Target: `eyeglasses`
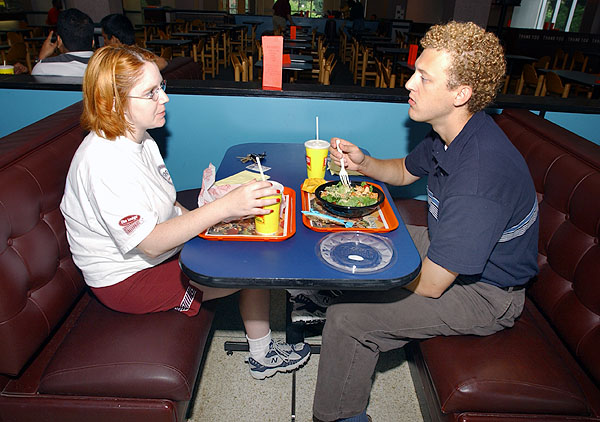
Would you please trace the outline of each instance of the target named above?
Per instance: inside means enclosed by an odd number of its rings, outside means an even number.
[[[167,81],[163,80],[158,87],[153,90],[147,94],[143,96],[126,96],[130,98],[144,99],[149,100],[158,101],[159,96],[161,91],[165,92],[166,91]]]

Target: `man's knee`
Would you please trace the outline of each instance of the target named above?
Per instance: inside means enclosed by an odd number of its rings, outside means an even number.
[[[342,330],[350,324],[352,324],[351,317],[357,313],[352,311],[352,306],[348,304],[344,303],[330,305],[327,309],[326,316],[326,327],[328,328],[338,330],[336,331]]]

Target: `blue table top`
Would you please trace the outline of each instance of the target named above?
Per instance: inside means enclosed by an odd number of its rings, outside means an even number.
[[[267,153],[266,158],[261,160],[262,165],[272,167],[267,173],[271,178],[296,191],[296,232],[291,238],[277,242],[214,241],[195,237],[185,244],[180,255],[180,264],[185,274],[194,282],[209,286],[231,288],[251,287],[274,288],[363,289],[380,290],[405,285],[419,273],[421,263],[418,253],[396,209],[392,206],[400,224],[397,229],[386,233],[375,233],[390,240],[394,248],[394,262],[374,274],[351,274],[337,270],[322,262],[316,252],[317,242],[330,233],[313,231],[302,223],[300,187],[306,177],[305,150],[303,143],[247,143],[234,146],[228,149],[217,172],[217,181],[244,170],[249,163],[242,163],[237,157],[243,157],[250,153]],[[389,200],[391,196],[384,184],[380,184]],[[370,180],[364,177],[351,176],[351,180]],[[327,179],[333,180],[332,176],[325,175]]]

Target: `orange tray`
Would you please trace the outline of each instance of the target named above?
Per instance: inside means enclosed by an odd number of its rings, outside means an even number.
[[[318,205],[316,210],[322,213],[346,220],[355,222],[354,226],[350,228],[346,228],[332,223],[318,223],[322,226],[313,226],[314,222],[303,214],[302,217],[303,224],[310,229],[315,231],[322,232],[353,231],[378,232],[387,232],[395,230],[400,225],[391,206],[386,195],[384,202],[376,211],[364,217],[356,218],[344,218],[330,213]],[[309,201],[312,199],[314,202],[314,195],[301,190],[302,211],[310,211]],[[367,182],[382,190],[381,186],[371,182]],[[360,226],[368,224],[369,227]]]
[[[284,187],[284,199],[287,203],[281,220],[278,234],[268,236],[256,234],[254,222],[254,218],[232,221],[228,223],[222,222],[208,229],[197,236],[208,240],[231,241],[282,241],[289,238],[294,235],[296,230],[295,217],[295,191],[287,187]]]

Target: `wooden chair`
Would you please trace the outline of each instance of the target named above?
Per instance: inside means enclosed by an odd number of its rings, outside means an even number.
[[[350,66],[349,64],[350,71],[353,75],[353,81],[355,85],[357,83],[358,73],[358,64],[360,60],[360,44],[356,38],[352,37],[351,40],[351,49]]]
[[[246,40],[247,36],[247,28],[244,24],[243,28],[233,31],[229,41],[230,45],[230,52],[241,51],[246,52],[247,42]]]
[[[204,52],[203,75],[204,78],[207,73],[210,73],[213,78],[219,74],[219,68],[217,56],[217,52],[220,38],[220,36],[217,32],[206,39],[204,45]]]
[[[550,64],[551,58],[550,56],[543,56],[533,63],[533,67],[536,69],[548,69]]]
[[[560,70],[565,69],[567,61],[568,55],[568,54],[564,52],[561,48],[558,48],[555,53],[553,62],[552,69],[558,69]]]
[[[234,72],[234,79],[237,83],[238,82],[242,81],[243,68],[242,63],[238,54],[234,53],[230,55],[230,57]],[[246,80],[244,81],[247,81],[247,73],[246,76]]]
[[[201,64],[202,68],[202,78],[204,81],[207,72],[206,67],[207,66],[206,61],[206,54],[205,47],[206,41],[204,38],[200,38],[197,43],[192,44],[192,57],[195,62]]]
[[[217,53],[217,75],[219,72],[218,68],[221,64],[225,67],[227,67],[229,62],[230,48],[230,36],[229,31],[225,30],[220,35],[221,39],[220,39],[216,49]]]
[[[376,87],[383,88],[395,88],[396,82],[396,75],[391,73],[391,66],[389,63],[386,65],[378,60],[376,58],[377,74],[376,81],[375,83]]]
[[[19,33],[13,32],[7,32],[7,43],[10,47],[5,54],[7,64],[14,64],[18,62],[23,63],[27,63],[27,49],[24,40],[23,36]]]
[[[248,56],[245,52],[241,51],[240,50],[239,54],[242,64],[242,66],[243,74],[245,70],[247,76],[246,81],[253,81],[253,67],[254,63],[253,60],[253,56]]]
[[[535,68],[532,64],[527,63],[523,65],[523,72],[521,72],[521,79],[519,79],[519,83],[517,85],[517,91],[515,92],[518,96],[522,94],[524,88],[531,88],[533,91],[533,95],[537,97],[540,93],[542,89],[544,82],[544,75],[538,75]]]
[[[364,46],[360,46],[360,52],[361,50],[360,59],[360,69],[357,73],[357,76],[360,77],[361,87],[366,87],[366,80],[371,80],[375,81],[377,74],[375,59],[372,50],[369,48]]]
[[[319,83],[323,85],[330,85],[330,80],[331,74],[337,62],[335,59],[335,54],[331,53],[326,60],[323,56],[321,63],[321,71],[319,77]]]
[[[584,55],[581,51],[576,51],[573,55],[569,69],[570,70],[585,72],[588,62],[588,57]]]
[[[555,73],[550,71],[546,73],[541,91],[541,96],[544,96],[549,93],[559,95],[563,98],[567,98],[568,97],[571,85],[568,83],[564,85],[560,77]]]
[[[257,54],[257,59],[256,61],[262,60],[262,45],[260,41],[259,40],[255,40],[255,46]]]

